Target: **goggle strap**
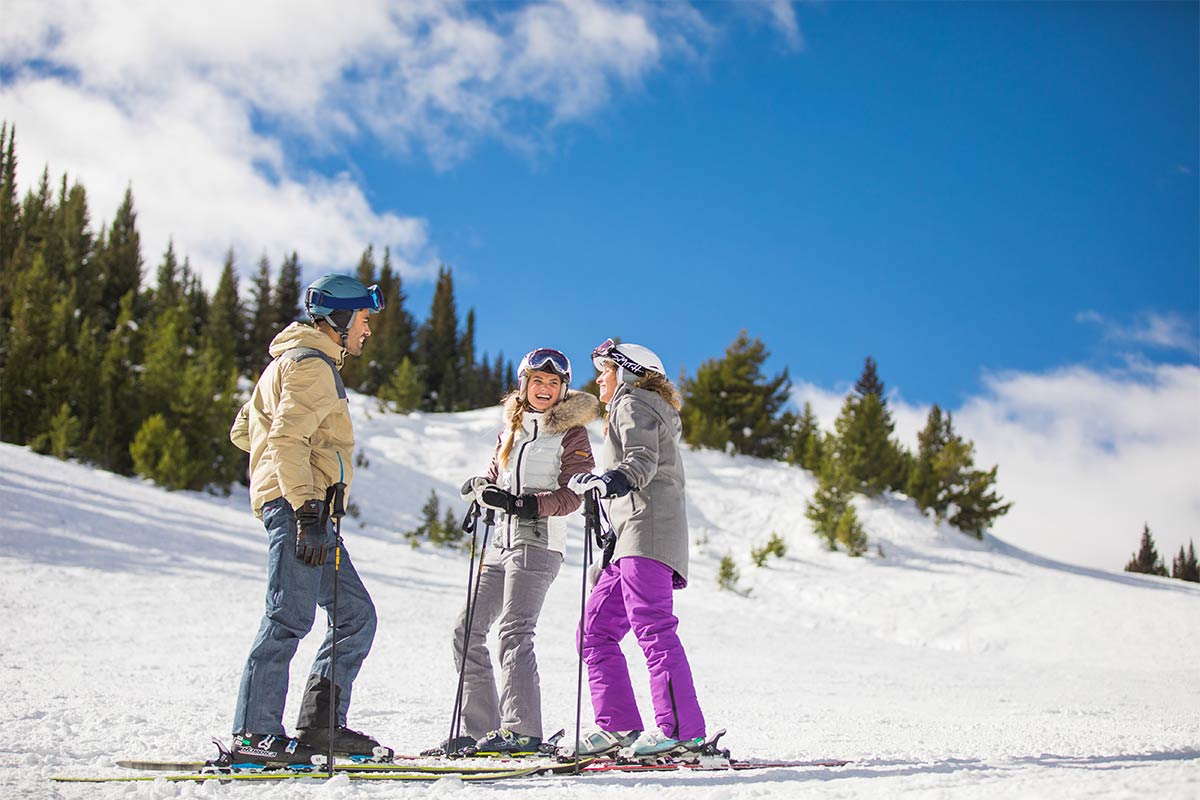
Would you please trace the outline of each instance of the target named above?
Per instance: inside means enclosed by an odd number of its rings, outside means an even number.
[[[363,298],[340,298],[327,294],[319,289],[309,288],[306,294],[306,301],[309,305],[320,306],[336,310],[354,310],[366,308],[378,312],[384,309],[384,299],[377,285],[372,285],[368,290],[367,298],[369,305],[363,305]]]

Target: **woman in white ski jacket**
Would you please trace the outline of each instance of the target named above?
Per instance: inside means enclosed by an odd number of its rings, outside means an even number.
[[[467,607],[459,614],[454,633],[455,661],[463,676],[461,736],[442,745],[446,753],[472,746],[479,752],[525,753],[538,751],[542,738],[540,684],[533,644],[535,628],[548,588],[557,575],[562,562],[566,536],[564,516],[578,509],[582,499],[565,486],[571,475],[594,468],[594,460],[585,425],[598,418],[599,402],[591,394],[568,391],[572,371],[569,360],[560,351],[542,347],[526,354],[518,368],[519,388],[504,400],[505,422],[486,475],[466,481],[461,495],[499,513],[493,537],[484,554],[464,660],[463,644]],[[485,637],[497,622],[499,635],[500,685],[498,692]]]

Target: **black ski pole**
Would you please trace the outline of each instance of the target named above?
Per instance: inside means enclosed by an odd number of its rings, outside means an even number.
[[[335,535],[332,601],[330,617],[331,633],[330,672],[328,755],[327,769],[331,779],[334,774],[334,743],[336,731],[337,692],[336,679],[336,649],[338,633],[337,619],[338,582],[342,541],[340,530],[342,518],[345,514],[344,498],[346,486],[344,482],[340,481],[333,486],[333,496],[329,515],[335,522]]]
[[[464,628],[457,689],[451,723],[451,729],[445,750],[449,751],[461,733],[461,720],[465,682],[465,674],[469,643],[479,588],[482,576],[484,558],[491,530],[495,523],[495,509],[488,508],[484,518],[484,534],[477,560],[473,540],[472,545],[472,561],[474,576],[474,583],[472,588],[472,573],[468,575],[467,599],[464,611]],[[446,755],[453,755],[447,751]]]
[[[329,776],[334,778],[334,737],[337,732],[337,574],[342,565],[342,517],[346,516],[346,484],[339,481],[334,484],[334,501],[328,515],[334,520],[334,602],[329,616],[330,634],[329,645]]]
[[[591,490],[585,494],[584,501],[584,543],[582,555],[581,608],[577,637],[578,664],[577,669],[577,698],[575,748],[575,773],[578,774],[580,769],[581,725],[583,673],[583,630],[585,618],[588,573],[592,558],[592,535],[599,536],[598,490]]]
[[[478,520],[480,513],[480,508],[477,500],[473,500],[469,507],[462,524],[463,531],[471,534],[470,555],[466,593],[466,599],[464,605],[464,624],[465,622],[465,612],[471,601],[473,581],[477,551],[478,531]],[[452,711],[450,729],[442,755],[449,755],[450,748],[457,734],[461,702],[461,695],[457,691]],[[467,642],[467,633],[464,629],[462,648],[464,660]]]

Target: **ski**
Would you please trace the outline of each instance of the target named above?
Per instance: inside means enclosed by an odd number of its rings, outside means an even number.
[[[702,759],[698,761],[666,761],[659,763],[622,763],[618,762],[594,763],[584,768],[583,772],[630,772],[653,771],[718,771],[731,770],[736,771],[781,768],[835,768],[845,766],[853,762],[845,760],[815,760],[799,761],[741,760]]]
[[[557,775],[609,772],[692,771],[736,771],[781,768],[834,768],[846,766],[851,761],[835,759],[797,760],[733,759],[728,750],[718,746],[726,731],[722,729],[712,735],[695,751],[664,754],[637,759],[621,756],[585,757],[576,762],[573,757],[561,751],[556,755],[546,752],[524,754],[510,753],[464,753],[451,757],[394,755],[391,761],[364,759],[335,762],[334,773],[354,775],[405,775],[424,776],[428,779],[453,775],[468,777],[496,775],[511,773]],[[143,771],[190,772],[194,775],[168,776],[173,780],[198,780],[201,774],[220,779],[245,775],[318,777],[329,774],[325,766],[303,767],[283,765],[232,765],[221,759],[214,762],[184,761],[122,760],[114,762],[119,767]],[[156,776],[139,776],[144,780],[153,780]]]
[[[445,773],[485,773],[534,767],[546,770],[564,767],[574,768],[574,761],[563,763],[543,756],[537,758],[485,759],[460,758],[452,761],[428,759],[422,763],[416,758],[392,762],[335,762],[334,773],[409,772]],[[270,765],[262,767],[222,765],[192,761],[151,761],[119,760],[114,764],[122,768],[141,771],[198,772],[207,769],[214,771],[228,770],[251,773],[297,769],[282,765]],[[304,766],[299,769],[308,772],[328,772],[322,764],[311,767]],[[581,767],[591,764],[595,759],[580,760]]]
[[[480,751],[469,749],[447,756],[433,751],[416,755],[393,754],[386,757],[352,757],[347,761],[335,761],[335,771],[363,771],[399,769],[404,763],[422,761],[434,768],[443,769],[442,763],[431,765],[427,763],[435,759],[449,760],[450,764],[466,760],[490,761],[493,765],[485,767],[470,767],[472,771],[496,770],[494,763],[512,761],[527,764],[533,759],[547,759],[555,756],[557,743],[565,733],[561,729],[547,739],[538,751],[518,752]],[[210,761],[188,760],[166,760],[124,759],[113,761],[116,767],[142,771],[197,772],[207,767],[226,768],[232,766],[227,749],[219,739],[213,738],[213,744],[220,750],[218,758]],[[269,764],[266,768],[275,769],[285,768],[287,764]]]
[[[55,782],[72,783],[143,782],[152,781],[181,782],[201,782],[213,780],[221,782],[280,782],[290,780],[328,780],[328,772],[320,769],[308,770],[284,770],[244,772],[206,772],[183,774],[111,776],[54,776],[50,779]],[[477,771],[429,772],[425,771],[381,771],[377,772],[335,771],[353,781],[402,781],[429,782],[453,777],[465,782],[487,782],[536,776],[548,769],[546,765],[535,765],[526,768]]]

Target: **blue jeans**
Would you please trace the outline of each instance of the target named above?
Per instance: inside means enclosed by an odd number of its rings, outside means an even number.
[[[289,666],[301,639],[312,629],[318,605],[331,613],[333,600],[334,562],[332,550],[336,537],[332,521],[326,528],[328,559],[322,567],[309,566],[295,557],[296,522],[292,507],[282,497],[264,504],[261,515],[269,537],[266,610],[243,671],[232,732],[285,735],[282,719],[289,681]],[[338,575],[337,642],[337,666],[335,678],[338,692],[337,724],[345,726],[353,683],[372,644],[377,625],[376,610],[343,544]],[[327,626],[324,640],[309,672],[329,678],[333,628]]]

